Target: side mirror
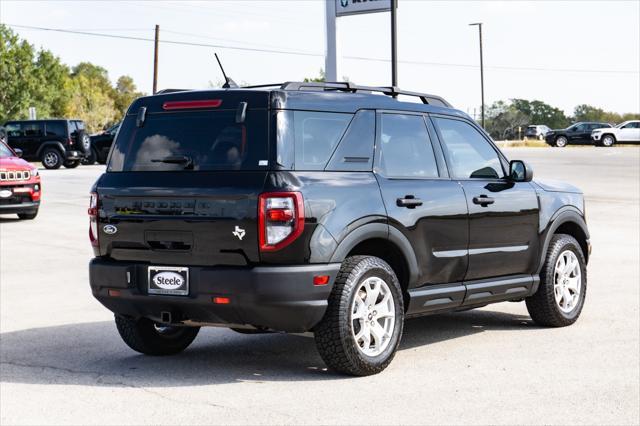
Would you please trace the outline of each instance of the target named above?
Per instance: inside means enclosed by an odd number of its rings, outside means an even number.
[[[518,182],[530,182],[533,178],[533,170],[530,165],[521,160],[513,160],[510,162],[509,173],[509,177],[511,181]]]
[[[21,149],[15,148],[14,151],[17,157],[22,157],[23,153],[23,151]]]

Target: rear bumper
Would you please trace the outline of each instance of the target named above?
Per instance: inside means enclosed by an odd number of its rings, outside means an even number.
[[[84,154],[80,151],[72,150],[67,150],[65,153],[65,159],[68,160],[79,160],[84,158]]]
[[[95,258],[90,262],[90,283],[93,294],[105,307],[117,314],[138,318],[144,317],[161,322],[162,312],[170,312],[173,323],[197,323],[226,326],[252,326],[287,332],[303,332],[311,330],[323,317],[334,281],[341,264],[326,264],[295,266],[277,266],[246,268],[224,267],[189,267],[189,296],[149,295],[147,291],[147,264],[119,262]],[[313,286],[313,277],[317,275],[330,275],[329,285]],[[230,299],[230,304],[213,304],[213,297],[225,297]],[[120,294],[116,296],[108,295],[111,288],[113,294]]]

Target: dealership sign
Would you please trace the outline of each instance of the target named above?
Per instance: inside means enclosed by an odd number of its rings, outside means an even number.
[[[336,0],[336,16],[343,16],[357,14],[379,12],[389,11],[391,8],[391,0]]]

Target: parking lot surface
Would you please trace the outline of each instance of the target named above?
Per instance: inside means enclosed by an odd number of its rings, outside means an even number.
[[[92,298],[88,284],[88,262],[92,254],[88,239],[88,191],[104,166],[80,167],[74,170],[42,170],[44,201],[36,221],[20,221],[6,215],[0,221],[0,424],[267,424],[414,424],[418,423],[495,424],[532,423],[559,424],[639,424],[640,246],[640,148],[628,147],[609,149],[585,148],[556,149],[544,148],[505,149],[510,159],[523,159],[533,164],[535,177],[567,180],[585,191],[593,252],[588,269],[588,291],[583,315],[574,326],[557,329],[539,328],[532,323],[523,303],[503,303],[472,311],[408,320],[397,357],[383,374],[362,378],[341,377],[325,369],[310,337],[274,334],[244,336],[225,329],[204,328],[192,346],[179,356],[147,358],[130,350],[119,338],[111,314]]]

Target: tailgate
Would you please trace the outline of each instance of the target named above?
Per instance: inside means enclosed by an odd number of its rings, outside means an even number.
[[[258,196],[264,187],[267,171],[213,171],[209,172],[138,172],[106,173],[100,180],[98,190],[101,205],[98,224],[100,253],[117,260],[139,261],[162,265],[247,265],[259,260],[257,212],[258,208]]]

